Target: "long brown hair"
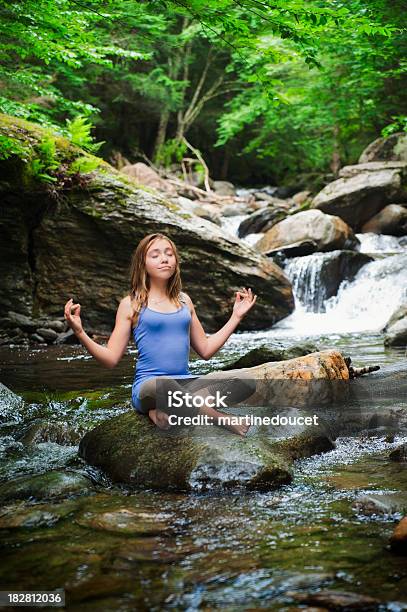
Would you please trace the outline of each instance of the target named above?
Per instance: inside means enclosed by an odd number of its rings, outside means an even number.
[[[131,323],[134,328],[137,324],[139,315],[143,306],[147,306],[150,287],[150,279],[145,266],[147,250],[155,239],[166,239],[170,244],[174,252],[176,261],[175,271],[168,281],[166,291],[166,293],[170,300],[180,307],[184,297],[181,291],[182,286],[180,272],[179,255],[175,244],[169,237],[161,233],[152,233],[144,237],[139,243],[133,253],[130,266],[130,297],[132,309]]]

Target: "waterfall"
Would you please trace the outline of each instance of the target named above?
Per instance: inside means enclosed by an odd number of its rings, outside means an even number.
[[[364,331],[379,332],[401,304],[407,302],[407,236],[399,237],[370,233],[355,234],[361,243],[360,252],[369,254],[376,259],[361,268],[352,281],[342,281],[335,296],[329,297],[328,285],[330,278],[330,265],[341,251],[313,254],[289,259],[284,268],[284,272],[292,284],[295,301],[295,309],[292,314],[273,326],[277,334],[283,331],[284,335],[312,335],[359,332]],[[249,215],[238,215],[222,219],[222,228],[236,237],[239,224]],[[255,243],[264,234],[250,234],[242,240],[255,248]]]
[[[300,300],[295,294],[295,310],[292,314],[281,321],[274,327],[295,334],[347,333],[365,331],[379,332],[399,306],[407,301],[407,251],[378,259],[364,265],[352,281],[342,281],[337,294],[324,302],[324,312],[311,312]],[[305,288],[304,295],[312,296],[316,289],[314,284],[314,289]],[[311,273],[308,278],[313,278]]]
[[[327,297],[325,286],[322,280],[322,270],[325,263],[337,257],[340,251],[334,251],[327,253],[317,253],[306,256],[297,257],[290,259],[284,268],[284,272],[291,282],[295,298],[303,305],[306,311],[315,312],[323,312],[325,308],[324,304]]]

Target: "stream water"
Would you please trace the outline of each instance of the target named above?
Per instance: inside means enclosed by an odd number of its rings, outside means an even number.
[[[105,370],[79,346],[25,348],[13,346],[0,348],[1,381],[25,400],[25,404],[0,405],[0,483],[1,579],[2,589],[65,589],[70,610],[126,610],[200,609],[247,610],[262,609],[291,611],[305,609],[313,594],[328,591],[327,598],[317,609],[333,609],[331,590],[375,597],[381,602],[379,610],[407,610],[407,558],[392,553],[387,543],[396,523],[407,510],[407,465],[388,460],[389,452],[407,438],[379,433],[337,440],[335,450],[296,462],[294,482],[267,493],[234,491],[181,494],[130,490],[112,484],[105,475],[85,464],[77,455],[78,442],[83,433],[101,421],[129,409],[135,350],[131,348],[115,370]],[[406,359],[405,349],[384,349],[381,328],[407,295],[407,247],[401,239],[361,235],[362,251],[371,253],[375,260],[363,267],[352,282],[343,282],[336,296],[322,303],[319,313],[314,311],[321,254],[292,259],[285,270],[296,289],[296,312],[267,331],[235,333],[212,361],[192,360],[191,371],[206,373],[262,344],[288,347],[307,338],[321,349],[334,347],[352,358],[353,365],[396,364]],[[356,503],[365,495],[381,501],[385,511],[372,513]],[[225,231],[235,232],[242,216],[225,221]],[[309,284],[306,291],[299,291],[301,278]],[[399,406],[406,406],[406,398],[400,398]]]

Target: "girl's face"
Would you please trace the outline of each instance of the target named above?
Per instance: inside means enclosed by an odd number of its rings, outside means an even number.
[[[151,243],[147,251],[145,264],[147,273],[152,277],[163,279],[169,279],[173,274],[176,268],[176,259],[174,251],[170,243],[167,240],[159,238]]]

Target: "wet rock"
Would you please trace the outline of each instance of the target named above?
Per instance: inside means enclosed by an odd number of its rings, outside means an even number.
[[[290,284],[281,269],[236,238],[224,235],[223,230],[215,224],[188,213],[179,206],[167,200],[167,193],[162,196],[137,187],[133,181],[104,162],[99,169],[86,177],[86,185],[64,191],[65,206],[59,206],[56,199],[50,197],[47,184],[32,182],[26,188],[25,174],[26,164],[15,159],[11,175],[14,181],[1,184],[3,212],[0,222],[0,273],[3,279],[0,300],[1,311],[15,310],[29,317],[34,313],[34,304],[41,314],[53,320],[59,316],[74,287],[80,288],[80,293],[72,296],[82,307],[82,318],[85,330],[92,326],[100,333],[110,333],[119,300],[123,295],[123,270],[129,266],[129,255],[139,241],[150,232],[167,232],[179,248],[182,260],[183,282],[197,306],[200,318],[208,334],[222,327],[231,315],[231,297],[240,286],[248,285],[262,298],[241,322],[240,330],[262,329],[273,324],[293,311],[294,301]],[[41,127],[17,118],[11,120],[0,115],[0,132],[9,134],[24,147],[33,146],[46,135]],[[58,160],[67,163],[83,152],[62,138],[56,137]],[[202,292],[202,285],[211,285],[212,292]],[[29,243],[35,245],[30,255],[26,250]],[[86,256],[78,245],[87,244]],[[36,267],[35,280],[32,274],[33,259]],[[74,275],[67,275],[67,270],[76,270]],[[2,166],[10,162],[1,160]]]
[[[235,196],[235,188],[233,184],[227,181],[213,181],[213,188],[215,192],[219,195],[226,196]]]
[[[19,420],[19,415],[23,409],[25,404],[22,398],[13,392],[8,388],[0,382],[0,420],[3,425],[15,422]]]
[[[347,166],[341,169],[340,178],[327,185],[313,200],[312,207],[332,215],[337,215],[356,231],[360,230],[365,223],[388,204],[406,201],[407,197],[406,189],[407,163],[403,162],[371,162],[363,165]]]
[[[384,346],[407,346],[407,305],[403,303],[392,316],[386,325],[382,330],[384,334]]]
[[[54,341],[58,336],[57,332],[55,330],[48,328],[38,328],[37,330],[37,334],[45,340],[50,343]]]
[[[0,456],[1,458],[5,457],[16,456],[20,455],[24,452],[24,448],[23,444],[19,441],[15,440],[14,437],[8,435],[0,437]]]
[[[246,354],[221,369],[225,371],[238,368],[246,368],[270,362],[276,362],[291,359],[309,354],[318,351],[317,346],[311,342],[304,342],[288,348],[280,347],[271,347],[264,345],[255,348],[251,350]]]
[[[338,249],[357,249],[359,242],[351,228],[338,217],[325,214],[317,210],[306,210],[290,216],[273,226],[256,245],[256,249],[267,256],[281,250],[286,256],[304,255],[319,251],[330,251]]]
[[[359,158],[359,164],[376,161],[407,161],[407,134],[404,132],[398,132],[386,137],[380,137],[375,140],[366,147]]]
[[[76,505],[71,502],[66,502],[58,505],[42,504],[29,505],[23,503],[0,507],[0,529],[30,529],[47,527],[51,527],[60,520],[73,514],[76,510]]]
[[[57,332],[63,332],[66,330],[66,326],[65,322],[58,320],[49,320],[47,323],[47,328],[51,329]]]
[[[18,438],[19,442],[25,445],[37,444],[43,442],[52,442],[63,445],[76,445],[82,437],[82,434],[66,423],[60,422],[50,422],[46,420],[40,419],[31,424],[21,432]]]
[[[168,533],[170,515],[163,513],[144,512],[141,510],[124,508],[120,508],[106,512],[86,512],[77,518],[75,522],[83,527],[118,534],[140,536],[152,536],[164,533]]]
[[[328,608],[330,610],[344,611],[357,610],[362,610],[365,612],[378,610],[381,603],[379,600],[362,594],[336,590],[330,590],[326,589],[313,593],[306,593],[286,592],[285,595],[292,598],[302,604],[316,605]]]
[[[390,544],[391,550],[400,554],[407,554],[407,517],[403,517],[399,522],[395,528],[390,538]]]
[[[286,218],[288,213],[287,208],[275,207],[270,207],[268,206],[253,213],[241,222],[238,229],[238,237],[243,238],[250,234],[255,233],[266,232],[279,222]]]
[[[186,428],[170,434],[160,431],[148,418],[137,415],[133,410],[103,423],[85,435],[79,446],[79,455],[89,463],[103,469],[114,482],[122,482],[136,487],[151,488],[158,490],[189,490],[218,487],[245,486],[249,488],[266,490],[291,481],[292,477],[291,462],[257,439],[237,440],[238,436],[226,432],[222,435],[215,426],[214,431],[200,437],[194,435],[193,428]]]
[[[382,209],[382,210],[367,221],[361,228],[361,232],[370,232],[380,234],[399,236],[407,234],[407,205],[389,204]]]
[[[124,543],[113,550],[111,554],[104,564],[104,567],[118,571],[134,569],[141,562],[148,562],[158,564],[168,564],[181,561],[185,555],[174,546],[174,550],[169,550],[167,543],[165,549],[161,547],[155,538],[137,538],[132,537],[131,543]]]
[[[16,499],[33,499],[40,500],[87,494],[94,490],[89,480],[81,475],[75,473],[51,471],[44,474],[27,476],[15,479],[13,482],[0,485],[0,500],[3,502]]]
[[[69,329],[68,331],[58,334],[58,335],[55,341],[55,344],[78,344],[80,343],[77,337],[74,333],[72,329]]]
[[[359,513],[367,515],[381,515],[392,514],[396,512],[403,512],[407,511],[407,494],[399,493],[401,494],[376,495],[372,494],[368,495],[362,495],[357,498],[352,505],[352,508]]]
[[[319,351],[300,357],[273,363],[267,363],[252,367],[227,371],[229,374],[249,376],[257,381],[257,390],[248,400],[250,406],[284,406],[303,407],[317,405],[329,405],[338,400],[340,401],[347,397],[349,390],[349,372],[343,357],[338,351]]]
[[[402,444],[390,452],[389,457],[390,460],[400,462],[406,462],[407,460],[407,444]]]
[[[23,314],[17,313],[13,311],[8,311],[7,315],[8,316],[2,319],[2,326],[7,327],[7,326],[14,327],[18,327],[22,329],[27,332],[34,332],[39,325],[39,321],[27,316]]]
[[[30,339],[38,343],[44,343],[46,344],[45,340],[43,337],[36,333],[34,333],[30,335]]]

